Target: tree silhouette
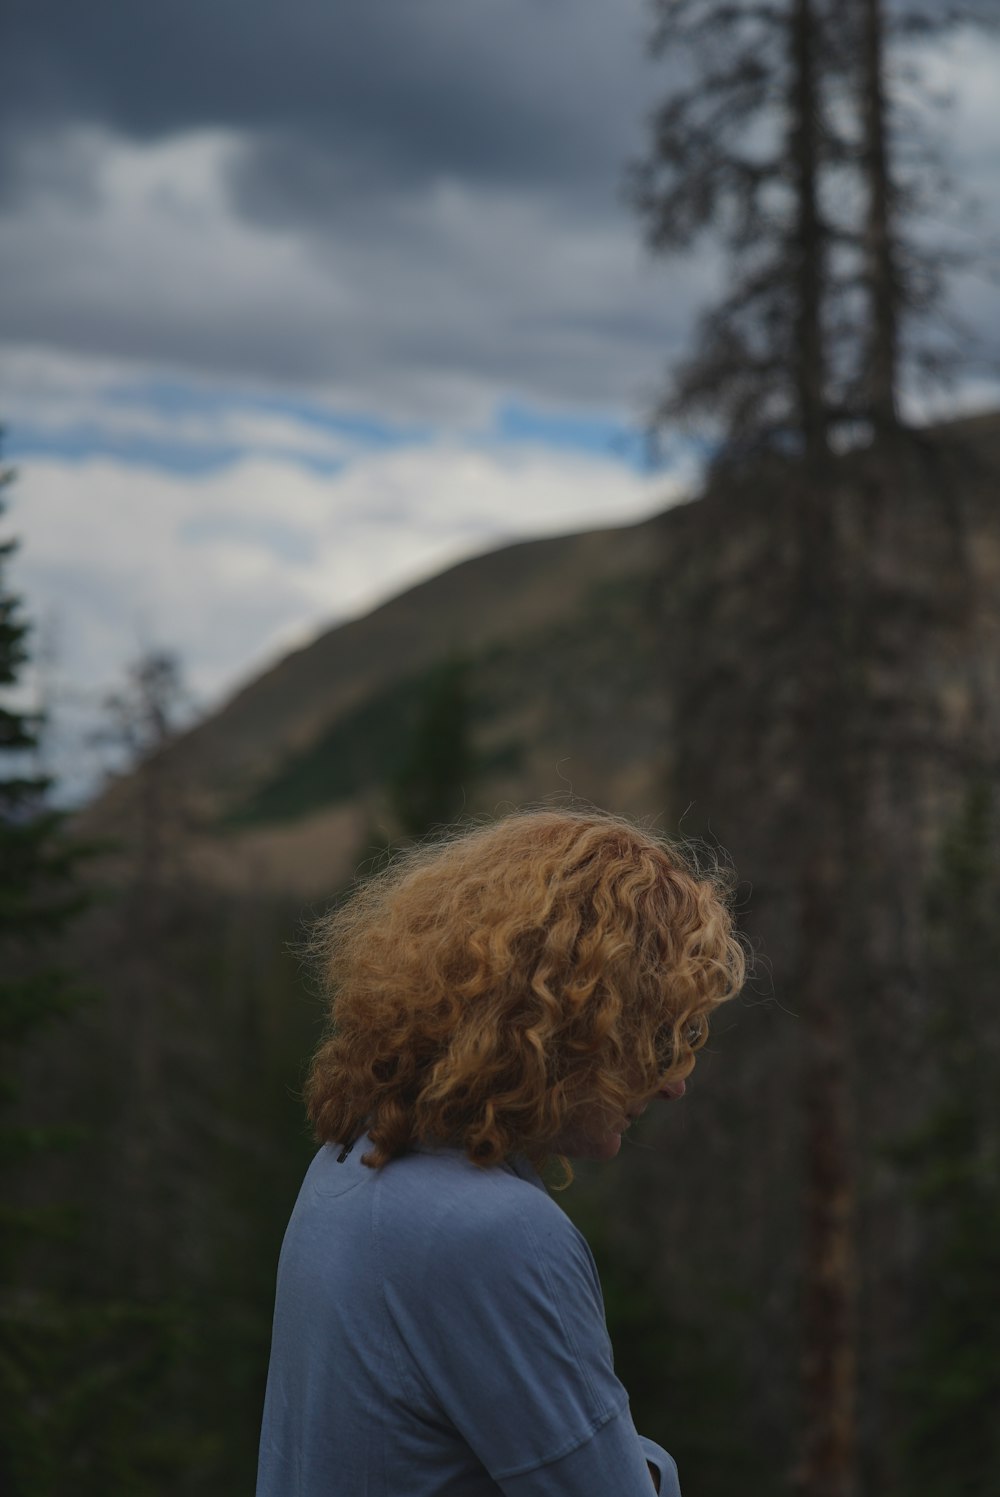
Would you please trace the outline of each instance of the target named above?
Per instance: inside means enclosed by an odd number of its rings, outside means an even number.
[[[469,738],[471,709],[467,666],[463,660],[451,659],[432,670],[428,675],[412,736],[404,757],[390,784],[390,792],[394,811],[405,834],[416,838],[455,819],[465,808],[474,762]]]
[[[706,418],[717,430],[723,456],[770,448],[821,460],[840,433],[898,431],[903,386],[909,376],[946,383],[968,366],[970,347],[932,333],[946,315],[949,275],[977,257],[952,243],[928,243],[920,231],[929,209],[940,216],[958,197],[919,103],[934,98],[913,55],[912,44],[941,39],[961,25],[995,26],[997,12],[978,0],[902,0],[896,7],[874,0],[654,0],[655,24],[649,45],[678,78],[653,117],[651,151],[630,171],[630,191],[653,252],[666,255],[714,235],[729,260],[725,292],[701,314],[690,353],[680,361],[654,414],[655,423]]]
[[[4,1080],[0,1097],[0,1155],[6,1180],[0,1214],[2,1289],[0,1293],[0,1475],[5,1492],[28,1491],[31,1475],[45,1458],[53,1390],[46,1385],[54,1369],[54,1343],[69,1332],[71,1317],[66,1305],[26,1271],[40,1244],[66,1231],[66,1213],[47,1205],[27,1204],[19,1186],[22,1175],[74,1139],[77,1130],[65,1124],[33,1122],[23,1113],[20,1082],[24,1060],[37,1036],[54,1020],[73,1011],[82,1000],[84,990],[52,962],[51,945],[84,902],[74,877],[81,850],[72,846],[64,834],[64,817],[48,805],[49,779],[30,768],[42,724],[12,696],[27,658],[28,626],[4,573],[17,545],[8,538],[0,543],[0,689],[6,698],[0,702],[0,1050]],[[14,473],[5,467],[0,472],[0,515]]]
[[[864,834],[867,808],[861,721],[865,714],[857,620],[889,617],[896,602],[848,574],[837,517],[837,451],[873,437],[881,466],[871,469],[875,507],[912,478],[893,462],[902,428],[903,393],[917,376],[946,381],[968,366],[968,353],[939,336],[951,272],[969,262],[954,245],[926,241],[921,217],[955,198],[924,119],[908,102],[900,85],[906,44],[943,38],[955,26],[998,19],[980,3],[867,0],[654,0],[653,54],[664,59],[673,81],[654,118],[650,154],[631,170],[630,188],[653,251],[668,255],[714,237],[728,262],[725,288],[700,316],[690,352],[681,360],[655,413],[656,423],[701,420],[717,436],[716,468],[780,476],[791,497],[797,574],[791,613],[796,632],[794,734],[803,812],[795,850],[798,892],[795,997],[801,1016],[801,1113],[803,1128],[802,1438],[794,1485],[807,1497],[852,1497],[858,1485],[855,1382],[857,1357],[856,1180],[850,1039],[845,997],[857,984],[863,917],[853,907],[850,837]],[[919,59],[907,54],[907,87],[920,87]],[[792,462],[748,462],[775,454]]]
[[[932,1497],[989,1497],[1000,1457],[1000,1432],[995,1415],[1000,1395],[1000,1111],[1000,1030],[992,1013],[1000,951],[996,913],[1000,882],[997,805],[991,786],[981,780],[970,785],[960,814],[946,836],[927,908],[931,953],[928,979],[935,1005],[929,1040],[939,1058],[939,1085],[921,1128],[899,1149],[927,1242],[920,1277],[920,1318],[901,1390],[905,1416],[901,1455],[903,1483]]]

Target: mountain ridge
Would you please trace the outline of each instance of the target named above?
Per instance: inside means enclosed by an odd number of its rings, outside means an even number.
[[[698,594],[698,576],[708,568],[729,597],[736,636],[721,649],[736,671],[749,645],[756,587],[781,565],[780,473],[772,495],[765,481],[720,492],[717,485],[634,524],[517,542],[465,560],[385,601],[365,615],[331,627],[248,682],[217,710],[132,774],[114,783],[84,815],[84,821],[127,842],[142,818],[143,785],[158,775],[172,809],[175,836],[193,873],[213,883],[281,887],[312,896],[341,882],[366,838],[389,842],[395,834],[385,792],[385,769],[411,726],[425,673],[448,656],[464,658],[474,679],[472,729],[477,759],[495,766],[470,789],[470,811],[570,795],[655,820],[671,805],[666,737],[684,729],[667,685],[676,642],[664,633],[666,594]],[[988,414],[950,422],[921,435],[945,449],[959,442],[986,475],[1000,468],[1000,415]],[[330,754],[329,794],[266,796],[261,792],[308,759],[314,784],[323,781],[322,751]],[[298,815],[261,814],[265,805],[299,805]],[[344,778],[343,755],[356,765]],[[970,493],[989,487],[970,479]],[[373,739],[372,714],[382,723]],[[851,458],[842,471],[850,483]]]

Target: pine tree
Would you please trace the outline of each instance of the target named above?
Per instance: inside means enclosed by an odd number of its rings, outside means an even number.
[[[908,45],[943,41],[962,26],[995,31],[1000,19],[992,0],[907,0],[892,6],[885,0],[852,0],[845,17],[845,37],[853,57],[851,100],[856,117],[856,153],[863,211],[853,236],[861,252],[860,284],[863,291],[863,314],[856,329],[854,390],[857,410],[867,422],[876,440],[894,439],[900,432],[902,386],[908,374],[928,387],[947,386],[973,361],[975,340],[970,329],[956,327],[947,312],[948,278],[985,260],[980,248],[927,240],[916,229],[928,216],[972,219],[974,207],[947,170],[927,118],[936,96],[924,83],[919,67],[899,68],[897,58]],[[901,72],[916,95],[917,108],[904,102],[898,80]]]
[[[63,925],[81,905],[71,878],[78,855],[62,835],[64,817],[47,804],[50,779],[31,768],[41,726],[36,717],[17,703],[11,695],[27,657],[28,624],[22,617],[18,598],[8,590],[4,571],[16,548],[15,540],[0,541],[0,690],[7,700],[0,699],[0,937],[8,957],[0,971],[0,1037],[6,1044],[20,1044],[28,1034],[76,1002],[65,982],[50,971],[28,971],[24,955]],[[5,512],[4,496],[14,477],[12,469],[0,469],[0,516]],[[5,1152],[17,1149],[12,1139]]]
[[[720,440],[720,459],[770,448],[823,460],[839,432],[882,435],[899,431],[902,388],[908,376],[945,384],[969,365],[969,343],[941,337],[950,274],[975,263],[975,255],[920,233],[929,211],[940,217],[960,199],[922,111],[902,99],[894,64],[907,44],[944,38],[961,25],[996,26],[1000,18],[986,0],[845,0],[654,0],[653,55],[668,60],[678,81],[653,115],[651,151],[631,172],[629,188],[653,252],[672,254],[713,235],[728,257],[727,290],[700,316],[691,351],[679,364],[653,417],[658,425],[689,417],[709,421]],[[906,71],[907,86],[927,103],[932,96],[912,63]]]
[[[903,1488],[935,1497],[986,1497],[995,1489],[1000,1450],[996,1410],[1000,1401],[1000,1091],[1000,1029],[992,1013],[1000,951],[996,914],[1000,883],[996,797],[984,781],[972,785],[960,814],[944,843],[939,870],[928,900],[931,962],[928,977],[936,1008],[929,1040],[939,1058],[939,1093],[923,1127],[899,1151],[915,1197],[927,1248],[902,1398],[906,1420],[901,1444]]]
[[[92,1297],[75,1266],[80,1244],[74,1211],[51,1194],[52,1165],[58,1152],[75,1145],[86,1131],[86,1118],[38,1122],[18,1081],[29,1074],[45,1029],[70,1018],[92,996],[86,987],[52,960],[52,951],[89,899],[82,889],[80,864],[90,850],[68,836],[65,816],[50,805],[51,781],[30,767],[43,725],[14,695],[27,657],[29,627],[5,576],[16,542],[0,542],[0,859],[0,1048],[4,1081],[0,1097],[0,1243],[0,1489],[11,1497],[97,1497],[114,1490],[152,1497],[178,1463],[169,1438],[144,1418],[176,1354],[177,1329],[162,1310],[119,1297]],[[0,471],[0,510],[14,474]]]
[[[48,1434],[43,1417],[38,1419],[39,1381],[44,1378],[51,1339],[65,1324],[64,1307],[23,1277],[25,1266],[38,1244],[65,1229],[65,1215],[57,1209],[19,1204],[11,1182],[74,1137],[75,1130],[61,1124],[38,1125],[24,1121],[18,1080],[22,1059],[41,1030],[79,1005],[82,989],[41,954],[83,904],[74,877],[79,853],[64,836],[63,817],[48,805],[49,779],[30,767],[41,724],[13,695],[27,657],[28,625],[6,580],[6,569],[17,547],[12,539],[0,542],[0,792],[0,1052],[3,1060],[0,1123],[0,1157],[5,1177],[0,1216],[4,1289],[0,1295],[0,1471],[5,1491],[30,1491],[31,1474],[44,1459]],[[14,472],[6,467],[0,473],[0,516]]]
[[[921,346],[922,329],[943,311],[948,272],[959,262],[949,249],[920,247],[919,217],[951,191],[920,128],[900,144],[900,109],[890,65],[906,38],[940,36],[961,21],[983,19],[985,6],[904,0],[890,12],[885,0],[657,0],[652,50],[672,65],[675,83],[655,117],[651,152],[631,176],[634,198],[654,252],[672,253],[714,236],[729,260],[726,290],[700,317],[691,352],[680,364],[656,413],[657,423],[697,418],[710,424],[718,440],[716,466],[764,471],[746,459],[771,453],[797,461],[769,465],[791,492],[798,571],[796,599],[795,740],[804,814],[796,851],[799,955],[792,988],[802,1017],[801,1113],[803,1122],[803,1431],[795,1485],[810,1497],[848,1497],[857,1489],[855,1228],[857,1189],[852,1109],[852,1060],[844,996],[858,984],[851,953],[865,947],[851,885],[849,834],[865,836],[866,794],[860,740],[874,725],[862,720],[856,618],[892,608],[848,577],[836,519],[836,452],[842,441],[870,434],[884,453],[899,434],[903,384],[915,369],[940,376],[956,373],[937,340]],[[883,492],[905,487],[906,473],[890,472]]]
[[[466,808],[469,786],[475,766],[469,739],[471,710],[467,664],[452,658],[432,670],[428,675],[419,712],[406,755],[392,779],[390,790],[395,813],[406,836],[419,837],[456,819]]]
[[[830,121],[820,84],[838,56],[828,0],[736,0],[656,0],[651,52],[667,59],[684,81],[671,90],[653,118],[653,146],[647,158],[632,168],[631,191],[653,252],[664,254],[686,249],[710,234],[722,243],[729,261],[728,291],[700,317],[691,354],[679,364],[655,416],[658,423],[689,417],[708,417],[726,446],[739,454],[770,447],[804,453],[814,462],[826,455],[829,440],[831,351],[824,316],[832,279],[831,246],[835,232],[820,199],[824,174],[843,160],[847,147]]]

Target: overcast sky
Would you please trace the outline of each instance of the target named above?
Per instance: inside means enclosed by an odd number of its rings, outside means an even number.
[[[3,25],[4,86],[0,93],[0,412],[19,471],[9,521],[23,542],[14,577],[40,630],[46,678],[71,733],[74,707],[117,683],[125,661],[153,643],[179,650],[196,699],[208,707],[280,651],[459,557],[518,536],[630,521],[659,507],[690,483],[695,461],[685,443],[669,446],[663,472],[645,472],[636,435],[667,364],[683,347],[695,308],[719,286],[723,268],[708,248],[670,265],[650,263],[621,191],[625,163],[644,149],[647,115],[664,75],[643,53],[648,14],[640,0],[181,0],[143,6],[131,0],[6,0]],[[964,36],[932,64],[941,81],[958,85],[946,139],[964,178],[995,209],[1000,139],[1000,47]],[[959,303],[979,326],[1000,331],[997,291],[981,279],[960,289]],[[996,387],[981,379],[959,392],[966,406],[1000,401]]]

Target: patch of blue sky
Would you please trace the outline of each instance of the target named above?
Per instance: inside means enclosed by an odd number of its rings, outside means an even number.
[[[263,456],[294,464],[325,477],[343,471],[352,456],[423,444],[433,439],[435,431],[424,425],[398,423],[365,412],[341,411],[307,398],[168,380],[112,384],[95,393],[86,419],[11,420],[6,433],[6,448],[11,458],[50,457],[69,463],[104,457],[120,463],[153,468],[179,476],[197,476],[254,456]],[[282,424],[280,434],[267,424],[276,420]],[[259,436],[254,429],[255,417],[261,422]]]
[[[95,421],[75,422],[59,427],[15,421],[7,428],[5,445],[10,459],[51,458],[71,463],[104,457],[126,465],[158,469],[182,476],[195,476],[228,466],[245,454],[236,443],[178,440],[167,434],[120,432]]]
[[[203,475],[254,456],[295,464],[322,477],[332,477],[366,454],[424,446],[449,435],[438,425],[392,420],[371,412],[339,410],[306,396],[168,379],[111,384],[96,393],[87,418],[10,421],[5,444],[11,458],[49,457],[69,463],[101,458],[185,477]],[[673,433],[653,443],[641,427],[601,413],[554,412],[511,397],[499,403],[486,427],[453,435],[470,445],[503,448],[530,447],[615,461],[642,475],[701,465],[709,454],[704,444]]]
[[[112,385],[103,392],[103,399],[112,407],[145,411],[166,418],[237,415],[281,417],[307,429],[346,439],[360,448],[374,450],[419,444],[433,439],[435,430],[423,424],[394,422],[371,413],[337,410],[321,402],[306,397],[185,383],[171,380],[156,380],[133,384]]]
[[[512,444],[526,444],[609,459],[644,474],[669,471],[683,462],[702,462],[708,454],[703,443],[673,435],[651,439],[649,432],[637,425],[629,425],[613,418],[590,414],[555,413],[510,400],[499,406],[495,414],[491,440]]]

